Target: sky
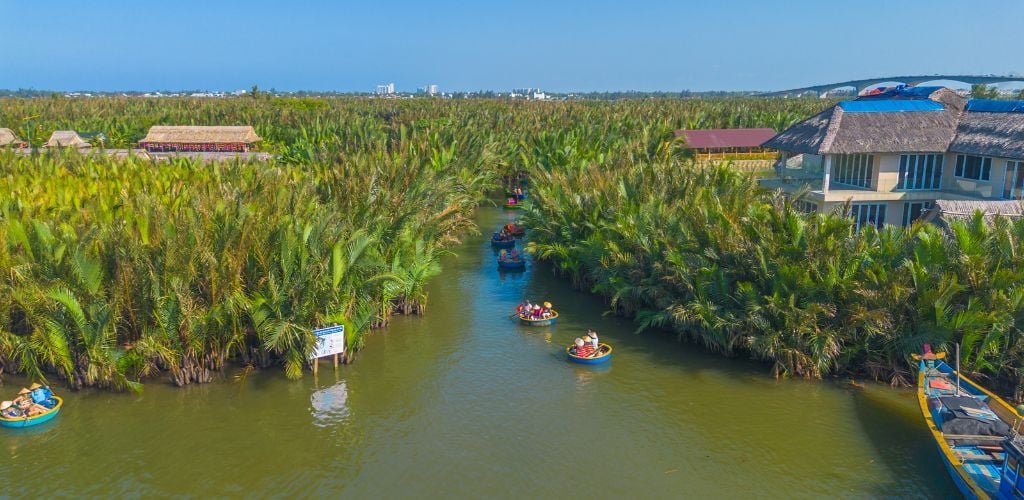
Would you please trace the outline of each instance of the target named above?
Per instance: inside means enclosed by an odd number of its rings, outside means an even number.
[[[588,91],[777,90],[863,78],[921,74],[1024,74],[1024,52],[1021,48],[1024,0],[1005,0],[889,2],[732,0],[546,1],[363,0],[359,1],[126,1],[0,0],[0,88],[54,90],[237,90],[257,85],[265,90],[372,91],[377,84],[394,82],[398,91],[412,91],[427,84],[438,84],[442,91],[503,90],[531,87],[558,92]]]

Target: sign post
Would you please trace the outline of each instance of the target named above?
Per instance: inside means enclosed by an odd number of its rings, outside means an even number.
[[[314,375],[317,373],[319,358],[333,355],[335,368],[338,368],[339,354],[345,352],[344,325],[336,325],[338,326],[326,327],[313,330],[316,337],[316,345],[311,356],[312,367]]]

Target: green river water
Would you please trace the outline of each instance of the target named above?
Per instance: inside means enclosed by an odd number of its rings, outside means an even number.
[[[148,382],[143,394],[57,391],[67,399],[62,413],[53,421],[29,430],[0,429],[0,496],[344,496],[352,498],[436,497],[715,497],[724,498],[863,497],[949,497],[955,494],[926,432],[912,393],[874,385],[859,390],[844,383],[772,380],[765,365],[713,355],[654,331],[637,336],[630,321],[601,315],[606,310],[598,298],[573,290],[543,267],[518,274],[500,275],[485,233],[514,216],[497,209],[481,209],[478,221],[485,235],[471,237],[444,262],[444,272],[430,285],[430,306],[424,318],[395,318],[389,328],[373,333],[355,363],[335,371],[324,362],[318,377],[289,382],[278,369],[253,374],[242,385],[231,381],[232,370],[216,383],[176,389],[161,379]],[[566,362],[563,346],[591,326],[615,347],[613,360],[602,367],[575,365]],[[555,327],[529,329],[508,319],[509,311],[523,298],[553,301],[562,315]],[[3,391],[14,392],[23,381],[8,377]]]

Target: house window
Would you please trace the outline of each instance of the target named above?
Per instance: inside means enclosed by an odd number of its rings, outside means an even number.
[[[793,200],[792,205],[794,209],[800,212],[805,213],[814,213],[818,212],[818,205],[815,203],[800,199],[796,199],[798,200]]]
[[[908,202],[904,203],[903,227],[907,227],[920,218],[935,206],[933,201],[923,201],[921,202]]]
[[[863,226],[872,225],[879,229],[885,224],[886,204],[865,203],[867,204],[853,204],[850,208],[850,216],[855,220],[855,231],[859,231]]]
[[[856,187],[871,188],[873,165],[873,155],[856,154],[854,155],[833,155],[833,181],[839,184],[843,184]]]
[[[1005,199],[1015,199],[1017,200],[1024,199],[1024,161],[1008,161],[1004,178],[1004,185],[1002,197]]]
[[[943,165],[943,154],[909,154],[900,156],[899,171],[899,176],[896,189],[905,190],[935,190],[941,188],[941,176]]]
[[[955,170],[955,176],[975,180],[986,181],[990,180],[991,162],[991,158],[971,155],[958,155]]]

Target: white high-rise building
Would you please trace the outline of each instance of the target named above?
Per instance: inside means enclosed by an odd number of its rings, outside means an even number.
[[[388,84],[376,86],[375,94],[379,95],[391,95],[395,94],[395,87],[394,83],[388,83]]]
[[[439,86],[435,84],[431,84],[427,86],[427,93],[431,95],[437,95],[439,92]]]

